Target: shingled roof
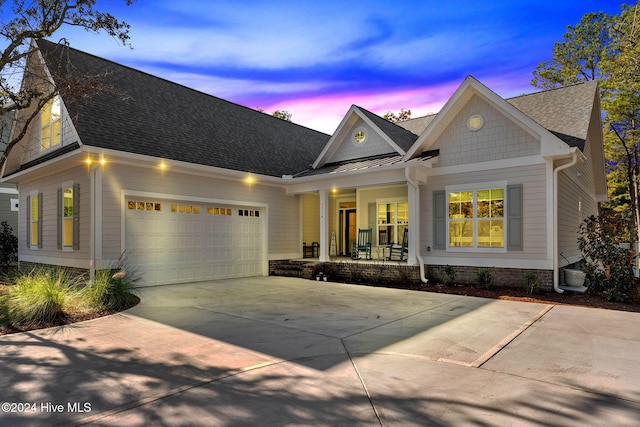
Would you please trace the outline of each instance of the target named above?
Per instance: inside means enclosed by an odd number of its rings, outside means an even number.
[[[85,102],[63,99],[83,144],[90,146],[227,169],[251,172],[277,177],[308,168],[319,154],[329,139],[328,135],[271,116],[110,61],[75,49],[39,39],[38,46],[56,83],[62,81],[59,64],[79,77],[100,75],[100,85],[108,90],[100,91]]]
[[[575,146],[583,150],[585,144],[594,101],[598,90],[598,85],[596,81],[586,82],[507,99],[508,102],[571,146]]]
[[[359,106],[354,106],[362,112],[383,132],[401,148],[405,151],[408,151],[419,136],[419,135],[412,132],[371,112]]]
[[[506,99],[512,105],[569,145],[584,150],[590,120],[593,106],[593,102],[598,90],[596,81],[586,82]],[[433,114],[398,123],[401,127],[420,135],[437,115]]]

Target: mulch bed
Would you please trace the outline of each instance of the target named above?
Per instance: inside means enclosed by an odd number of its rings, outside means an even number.
[[[119,310],[105,310],[89,313],[73,313],[65,314],[50,322],[25,325],[16,325],[6,326],[0,325],[0,335],[10,334],[52,327],[65,325],[115,314],[130,308],[136,305],[141,301],[137,296],[136,301],[132,304]],[[8,286],[0,284],[0,293],[8,287]]]
[[[529,295],[523,288],[497,287],[489,289],[481,289],[473,286],[463,285],[443,286],[445,285],[427,285],[419,288],[423,291],[489,298],[547,304],[569,305],[605,309],[635,312],[640,312],[640,302],[630,303],[624,303],[609,301],[598,295],[584,294],[566,291],[560,294],[552,290],[548,291],[543,290]]]

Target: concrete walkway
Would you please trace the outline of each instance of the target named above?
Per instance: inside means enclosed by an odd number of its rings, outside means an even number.
[[[142,304],[125,313],[64,327],[0,337],[0,401],[7,402],[0,413],[0,425],[113,425],[124,426],[173,425],[345,425],[426,426],[496,425],[569,426],[586,425],[631,426],[640,422],[640,314],[563,306],[555,306],[272,277],[254,278],[142,288]]]

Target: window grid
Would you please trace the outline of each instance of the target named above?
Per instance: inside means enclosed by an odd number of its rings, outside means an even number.
[[[469,191],[453,191],[448,193],[448,233],[449,239],[448,246],[452,248],[505,248],[504,212],[505,192],[504,188],[492,188]]]

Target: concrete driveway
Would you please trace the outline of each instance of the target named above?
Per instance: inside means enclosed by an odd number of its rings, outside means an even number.
[[[555,306],[272,277],[253,278],[142,288],[142,304],[124,313],[64,327],[0,337],[0,395],[3,402],[0,425],[213,425],[230,426],[253,425],[423,425],[446,426],[475,425],[584,425],[631,426],[640,423],[640,314],[563,306]]]

